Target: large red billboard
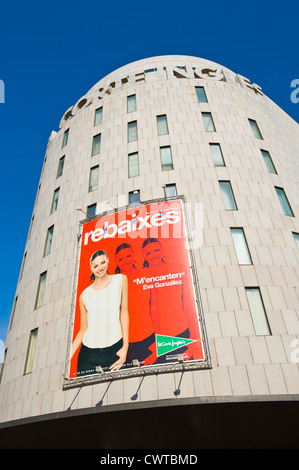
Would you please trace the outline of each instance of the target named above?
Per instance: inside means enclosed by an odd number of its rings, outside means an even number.
[[[142,204],[84,221],[80,237],[79,263],[77,271],[68,375],[69,379],[98,374],[128,371],[137,367],[152,367],[177,363],[179,358],[184,361],[205,361],[201,329],[198,314],[198,304],[191,267],[189,246],[184,219],[183,203],[181,199],[168,200]]]

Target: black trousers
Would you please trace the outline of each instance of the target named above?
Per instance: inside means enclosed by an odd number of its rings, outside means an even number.
[[[115,354],[123,345],[123,340],[121,339],[116,343],[109,347],[103,348],[89,348],[83,344],[82,345],[78,356],[77,371],[77,377],[97,373],[96,368],[97,366],[101,366],[104,372],[109,371],[109,367],[120,358]]]
[[[138,359],[140,363],[146,359],[152,352],[149,348],[155,341],[155,335],[153,332],[151,335],[143,340],[136,342],[129,343],[129,346],[125,365],[128,367],[132,366],[132,363],[133,359]]]

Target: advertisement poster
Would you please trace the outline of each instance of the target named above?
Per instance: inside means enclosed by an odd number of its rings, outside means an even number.
[[[128,371],[134,367],[160,366],[178,362],[178,358],[188,361],[204,361],[204,353],[189,255],[182,203],[180,199],[168,200],[139,205],[105,215],[83,223],[80,239],[79,265],[77,274],[69,371],[69,379],[101,373],[120,371]]]

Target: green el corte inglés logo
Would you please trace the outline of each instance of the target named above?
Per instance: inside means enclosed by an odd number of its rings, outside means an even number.
[[[156,337],[157,357],[158,357],[164,354],[175,350],[179,348],[187,345],[196,341],[196,340],[189,339],[169,336],[161,335],[157,334]]]

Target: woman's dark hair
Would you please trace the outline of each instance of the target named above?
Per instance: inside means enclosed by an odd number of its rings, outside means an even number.
[[[91,257],[90,260],[90,266],[92,262],[96,257],[104,255],[107,259],[108,257],[108,256],[105,250],[99,250],[95,252],[94,252]],[[92,273],[90,277],[90,281],[91,283],[94,282],[95,278],[95,275]]]
[[[133,249],[131,245],[127,243],[123,243],[121,244],[117,247],[115,251],[115,256],[120,250],[129,248],[130,249],[133,251]]]
[[[133,249],[131,245],[127,243],[123,243],[121,244],[117,247],[115,251],[115,255],[120,251],[123,249],[131,249],[133,253]],[[115,270],[115,273],[120,273],[120,269],[118,265]],[[136,268],[136,267],[133,263],[134,268]]]
[[[144,241],[142,245],[142,249],[146,247],[148,244],[153,243],[157,243],[161,246],[160,240],[158,238],[150,237]],[[145,260],[143,264],[143,267],[149,267],[149,265],[147,261]],[[165,261],[162,257],[162,262],[165,263]]]
[[[142,245],[142,249],[150,243],[159,243],[161,247],[161,245],[160,240],[157,238],[151,237],[149,238],[148,238],[144,241]]]

